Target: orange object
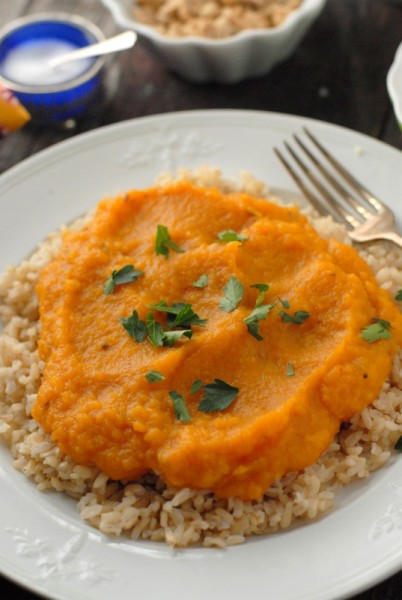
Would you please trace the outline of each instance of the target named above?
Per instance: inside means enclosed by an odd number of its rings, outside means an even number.
[[[6,135],[23,127],[31,118],[29,113],[12,93],[4,87],[0,86],[0,135]]]
[[[327,448],[342,422],[374,401],[391,369],[392,357],[402,340],[402,319],[398,307],[377,284],[368,266],[352,248],[337,242],[322,240],[296,208],[280,207],[246,195],[227,195],[183,183],[145,190],[101,202],[93,219],[80,232],[66,232],[61,254],[43,270],[38,286],[42,331],[39,349],[46,366],[33,414],[65,452],[80,464],[96,464],[113,479],[134,479],[152,469],[175,487],[209,488],[219,496],[235,496],[245,499],[259,499],[272,481],[290,471],[299,470],[312,463]],[[209,320],[204,327],[194,325],[192,339],[183,336],[173,347],[154,346],[147,337],[140,343],[129,336],[119,320],[137,310],[142,321],[150,311],[166,327],[166,315],[148,307],[161,301],[188,303],[201,318]],[[194,381],[201,379],[204,385],[218,378],[240,390],[227,409],[204,414],[199,409],[204,390],[189,393]],[[262,341],[250,334],[244,321],[255,308],[258,290],[251,286],[262,283],[271,285],[262,302],[274,305],[258,326]],[[107,296],[102,289],[112,272],[130,264],[145,273],[135,281],[118,286]],[[391,322],[391,338],[369,343],[360,334],[373,317]],[[219,305],[231,275],[244,285],[244,295],[231,312],[224,311]],[[173,241],[184,253],[171,248],[168,257],[155,253],[157,224],[165,225]],[[185,399],[191,420],[184,422],[176,418],[170,391],[176,391]],[[230,229],[246,237],[243,241],[219,242],[218,233]],[[292,315],[302,310],[310,315],[301,324],[283,321],[283,312]],[[163,374],[165,380],[151,383],[144,376],[153,369]],[[206,273],[208,284],[200,289],[192,284]]]

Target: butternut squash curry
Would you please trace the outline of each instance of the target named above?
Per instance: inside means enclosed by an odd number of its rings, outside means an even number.
[[[208,488],[221,497],[236,496],[243,499],[259,499],[273,480],[312,464],[328,446],[342,423],[376,399],[391,368],[393,355],[402,341],[402,318],[397,306],[379,286],[370,270],[354,249],[335,241],[324,241],[295,207],[281,207],[245,194],[225,194],[183,182],[130,193],[100,203],[92,220],[82,230],[66,232],[59,256],[44,268],[37,287],[42,327],[39,352],[46,365],[32,416],[50,433],[59,447],[79,464],[94,464],[115,480],[132,480],[152,470],[174,487]]]

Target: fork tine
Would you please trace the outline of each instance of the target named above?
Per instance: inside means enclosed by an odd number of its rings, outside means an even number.
[[[361,194],[369,205],[374,208],[378,212],[385,207],[383,203],[369,191],[348,171],[338,162],[335,158],[317,139],[306,127],[302,127],[305,133],[313,143],[332,165],[337,172],[344,177],[344,178],[354,190]]]
[[[280,151],[276,148],[273,149],[278,158],[282,163],[285,168],[291,176],[299,188],[307,199],[320,215],[326,216],[327,212],[325,211],[317,197],[306,187],[303,181],[296,172]]]
[[[336,214],[339,219],[349,225],[353,228],[357,227],[360,223],[354,216],[345,210],[345,209],[338,201],[322,184],[314,174],[295,152],[287,142],[285,142],[286,148],[305,175],[325,199],[332,210],[332,212]]]
[[[373,213],[369,212],[365,207],[358,203],[354,197],[349,192],[324,166],[295,133],[293,136],[295,140],[323,176],[338,193],[363,219],[368,219]]]
[[[298,137],[294,136],[295,142],[298,146],[295,150],[288,142],[284,142],[286,148],[292,159],[288,162],[284,155],[276,147],[274,150],[278,158],[309,202],[320,214],[325,216],[331,213],[350,228],[348,232],[350,239],[358,243],[364,243],[376,240],[387,240],[402,248],[402,237],[398,232],[393,212],[361,184],[343,167],[336,160],[306,128],[303,128],[309,139],[308,147],[304,145]],[[352,193],[356,202],[367,200],[367,204],[375,210],[370,211],[368,206],[359,214],[360,219],[347,211],[347,207],[341,202],[345,200],[343,192],[344,184],[353,189]],[[328,186],[327,167],[321,164],[320,157],[317,150],[331,163],[330,173],[330,179],[338,180],[338,176],[346,178],[346,184],[342,183]],[[311,143],[314,144],[313,154],[309,149]]]

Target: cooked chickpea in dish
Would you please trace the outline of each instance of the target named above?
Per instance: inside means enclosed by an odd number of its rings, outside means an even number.
[[[193,36],[211,38],[226,38],[246,29],[261,29],[275,27],[283,23],[290,13],[301,5],[301,0],[175,0],[138,0],[134,9],[134,16],[139,22],[156,28],[161,34],[174,38]]]

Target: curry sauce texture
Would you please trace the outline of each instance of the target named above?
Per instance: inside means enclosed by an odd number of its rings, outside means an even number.
[[[124,194],[101,202],[91,220],[80,231],[66,231],[60,253],[42,270],[38,285],[41,326],[39,353],[46,366],[32,414],[62,450],[81,465],[96,465],[114,480],[133,480],[152,470],[172,487],[209,489],[221,497],[260,499],[270,484],[288,472],[300,470],[313,463],[329,445],[343,422],[374,401],[391,369],[392,359],[402,340],[402,316],[387,292],[379,288],[369,268],[352,247],[320,237],[297,208],[277,205],[245,194],[227,194],[182,182]],[[139,276],[105,291],[105,282],[130,264]],[[231,402],[206,406],[206,393],[212,389],[227,392]],[[387,333],[372,340],[361,333],[372,323]],[[196,317],[174,325],[175,316],[185,306]],[[166,243],[158,248],[158,236],[162,231]],[[132,316],[131,331],[122,325]]]

